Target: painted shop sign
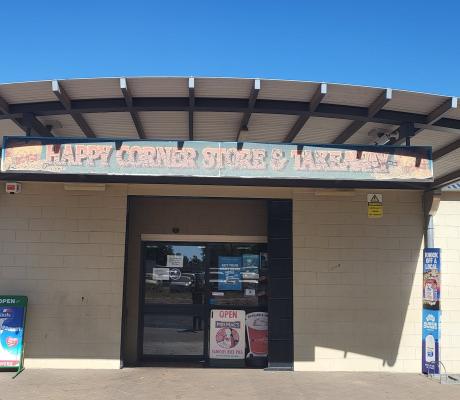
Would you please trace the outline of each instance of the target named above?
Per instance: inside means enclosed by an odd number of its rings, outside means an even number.
[[[84,140],[45,138],[23,138],[5,137],[2,158],[1,171],[11,173],[74,174],[107,175],[209,177],[265,178],[290,179],[331,179],[379,181],[409,181],[428,182],[433,180],[431,149],[420,147],[396,147],[275,144],[257,143],[178,141],[138,141]]]

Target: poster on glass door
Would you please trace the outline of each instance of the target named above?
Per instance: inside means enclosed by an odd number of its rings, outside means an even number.
[[[239,310],[211,310],[210,329],[210,340],[209,355],[211,359],[245,359],[245,311]]]
[[[219,256],[218,259],[218,291],[241,291],[242,289],[241,275],[242,263],[241,257]]]

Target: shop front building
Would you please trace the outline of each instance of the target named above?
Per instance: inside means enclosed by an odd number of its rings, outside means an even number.
[[[24,352],[26,368],[117,368],[131,366],[184,365],[211,367],[265,368],[271,370],[421,372],[422,365],[443,366],[450,372],[460,372],[460,256],[460,197],[447,186],[458,178],[460,116],[455,98],[369,88],[284,81],[196,78],[110,78],[1,85],[2,179],[6,185],[0,196],[0,296],[23,295],[28,297]],[[440,254],[442,279],[428,268],[436,254]],[[442,311],[442,323],[433,334],[424,331]]]

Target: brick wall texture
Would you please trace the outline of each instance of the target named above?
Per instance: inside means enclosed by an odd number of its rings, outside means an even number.
[[[29,299],[26,335],[25,367],[50,367],[119,368],[120,340],[126,211],[126,190],[124,186],[110,186],[106,192],[65,191],[63,184],[25,183],[21,194],[13,195],[2,193],[0,197],[0,294],[14,294],[27,295]]]
[[[441,360],[445,366],[448,373],[460,373],[460,193],[443,193],[440,205],[434,219],[435,229],[435,246],[441,248],[441,338],[440,342],[441,346]]]
[[[0,294],[23,294],[29,296],[30,303],[26,334],[26,367],[119,368],[127,195],[292,198],[294,213],[294,338],[296,370],[324,370],[421,372],[421,334],[423,219],[420,191],[383,190],[384,216],[380,219],[368,219],[366,196],[369,191],[356,191],[352,194],[332,193],[321,195],[313,189],[154,185],[107,185],[105,192],[65,191],[63,183],[36,183],[24,182],[22,193],[17,195],[0,194]],[[460,334],[460,276],[459,253],[460,229],[460,197],[455,201],[443,201],[436,219],[436,245],[442,247],[443,275],[443,309],[442,358],[450,372],[460,372],[459,338]]]
[[[421,363],[421,334],[423,219],[420,191],[378,191],[383,194],[384,214],[381,219],[369,219],[367,215],[367,192],[360,191],[351,196],[319,196],[314,193],[294,193],[294,300],[295,370],[390,371],[419,372]]]

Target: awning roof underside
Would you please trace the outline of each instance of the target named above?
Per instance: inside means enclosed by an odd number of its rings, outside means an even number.
[[[150,139],[273,142],[287,142],[311,144],[365,144],[382,143],[406,145],[406,137],[410,137],[410,145],[433,147],[435,187],[444,185],[460,178],[460,111],[455,97],[442,96],[381,88],[311,82],[228,78],[142,77],[128,78],[104,78],[45,81],[5,84],[0,85],[0,132],[1,136],[30,135],[85,138]]]

